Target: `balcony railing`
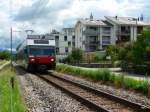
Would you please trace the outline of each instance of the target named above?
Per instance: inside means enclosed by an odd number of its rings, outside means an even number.
[[[130,35],[130,31],[119,31],[119,29],[116,33],[118,34],[116,35],[120,35],[129,36]]]
[[[56,46],[59,46],[59,42],[56,42]]]
[[[100,42],[101,41],[85,41],[85,45],[90,46],[98,46]]]
[[[117,39],[116,44],[122,44],[129,43],[131,41],[127,40],[118,40]]]
[[[103,31],[103,33],[102,31],[103,35],[110,35],[111,33],[111,31]]]
[[[110,41],[106,40],[103,40],[102,43],[102,45],[110,45]]]
[[[84,34],[88,36],[96,36],[100,34],[101,33],[97,30],[87,29],[83,31],[83,35]]]

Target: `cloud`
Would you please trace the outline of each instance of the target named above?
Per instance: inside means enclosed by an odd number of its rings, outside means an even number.
[[[28,6],[26,6],[22,7],[16,15],[14,15],[14,20],[17,21],[24,21],[37,20],[50,17],[54,17],[51,19],[56,18],[57,18],[57,12],[59,12],[59,11],[64,9],[68,7],[68,3],[69,4],[73,1],[69,0],[64,1],[62,0],[56,0],[58,1],[54,0],[51,1],[47,0],[39,0],[35,1],[32,5]],[[51,20],[50,18],[48,19]]]
[[[15,16],[14,15],[14,20],[17,21],[29,21],[36,18],[40,18],[41,17],[49,12],[49,9],[46,7],[49,1],[50,0],[42,0],[44,1],[40,0],[38,0],[31,5],[27,6],[23,6]]]
[[[9,43],[10,35],[10,21],[12,21],[13,30],[20,30],[24,33],[14,33],[13,38],[13,47],[15,48],[17,44],[18,44],[26,37],[24,30],[28,29],[32,29],[37,33],[45,33],[50,32],[53,28],[61,30],[61,28],[66,27],[73,27],[78,18],[85,18],[89,17],[90,13],[92,12],[94,16],[94,18],[104,18],[104,16],[116,16],[114,15],[123,16],[136,16],[134,17],[140,16],[142,12],[144,16],[147,20],[150,19],[150,4],[148,4],[148,0],[142,1],[144,0],[12,0],[12,7],[11,14],[10,16],[9,5],[9,0],[1,0],[0,9],[0,20],[1,18],[0,25],[0,47],[2,48],[6,48],[10,47]]]

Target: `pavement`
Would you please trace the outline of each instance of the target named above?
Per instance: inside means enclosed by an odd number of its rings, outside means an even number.
[[[131,78],[138,80],[144,80],[146,77],[143,75],[132,73],[126,72],[122,72],[122,69],[120,68],[105,68],[103,69],[107,69],[111,71],[111,72],[116,74],[117,75],[122,74]],[[97,70],[101,68],[89,68],[81,67],[73,66],[75,67],[84,69],[89,70]],[[148,76],[147,77],[150,81],[150,76]]]
[[[144,75],[137,74],[133,73],[123,72],[119,71],[121,72],[112,72],[118,75],[121,74],[122,74],[131,78],[133,78],[137,80],[142,80],[146,79],[146,78],[150,80],[150,76],[147,76],[147,77]]]

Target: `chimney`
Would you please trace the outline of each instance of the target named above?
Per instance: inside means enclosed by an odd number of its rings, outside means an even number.
[[[144,19],[143,14],[141,14],[140,21],[143,21]]]
[[[93,20],[93,16],[91,12],[90,18],[91,22]]]
[[[115,16],[116,20],[118,19],[118,16]]]

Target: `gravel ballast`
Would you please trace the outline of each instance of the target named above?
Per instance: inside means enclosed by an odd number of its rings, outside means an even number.
[[[130,101],[142,104],[146,106],[149,106],[150,108],[150,99],[148,98],[144,95],[143,94],[130,91],[120,88],[114,88],[116,87],[106,85],[101,83],[102,82],[97,82],[91,81],[85,78],[82,78],[77,76],[64,74],[65,73],[59,73],[55,71],[49,71],[55,75],[58,75],[67,79],[69,79],[76,82],[87,85],[100,90],[107,92],[114,95],[118,96],[122,98],[124,98]]]
[[[18,75],[18,77],[20,81],[23,95],[25,99],[26,104],[29,112],[81,112],[92,111],[90,110],[79,102],[69,96],[60,90],[56,88],[32,74],[28,73],[27,73],[23,75]]]

